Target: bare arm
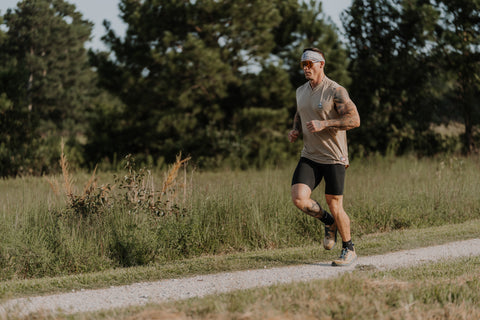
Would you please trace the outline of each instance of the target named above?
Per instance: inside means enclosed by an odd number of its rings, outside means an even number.
[[[300,134],[302,132],[302,128],[300,116],[298,112],[297,111],[294,117],[293,124],[293,130],[297,130]]]
[[[340,117],[337,119],[328,120],[326,125],[329,127],[333,127],[342,130],[349,130],[360,126],[360,118],[356,106],[350,98],[346,89],[342,87],[338,87],[335,92],[334,100],[335,108]]]
[[[335,92],[334,99],[335,109],[340,117],[336,119],[326,120],[322,121],[316,120],[311,121],[306,124],[310,132],[318,132],[323,130],[326,128],[335,128],[339,130],[349,130],[360,126],[360,118],[356,106],[350,98],[346,89],[342,87],[338,87]]]
[[[293,121],[293,126],[292,130],[288,133],[288,140],[292,143],[296,141],[302,131],[302,126],[300,116],[297,111],[296,113]]]

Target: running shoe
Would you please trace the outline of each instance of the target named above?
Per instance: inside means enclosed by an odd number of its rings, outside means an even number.
[[[337,239],[337,228],[335,223],[331,225],[325,225],[325,233],[324,238],[323,245],[326,250],[330,250],[335,246]]]
[[[332,262],[332,266],[348,266],[352,264],[357,259],[357,255],[356,254],[355,249],[351,250],[347,248],[343,248],[340,257]]]

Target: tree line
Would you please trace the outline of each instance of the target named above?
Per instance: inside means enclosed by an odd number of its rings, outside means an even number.
[[[73,166],[90,168],[99,163],[114,165],[125,155],[134,154],[138,161],[159,166],[174,159],[179,152],[190,155],[197,166],[208,168],[223,166],[259,168],[287,161],[298,154],[299,146],[288,144],[286,137],[295,109],[295,89],[305,81],[298,61],[304,47],[319,47],[326,53],[326,75],[345,86],[359,109],[363,125],[349,133],[351,157],[361,157],[376,153],[432,155],[443,152],[476,152],[479,139],[480,41],[480,0],[353,0],[351,5],[342,15],[343,32],[323,13],[321,1],[275,0],[224,1],[206,0],[119,0],[121,17],[128,27],[124,35],[116,34],[108,21],[104,21],[105,33],[102,39],[108,50],[86,50],[85,43],[90,40],[93,24],[66,0],[23,0],[0,17],[0,175],[41,174],[56,171],[61,139]],[[461,123],[461,135],[445,135],[437,130],[440,124]]]

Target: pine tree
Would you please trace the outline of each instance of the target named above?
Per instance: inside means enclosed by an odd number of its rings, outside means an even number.
[[[75,136],[81,132],[81,122],[93,83],[93,74],[88,65],[88,58],[84,43],[89,40],[92,24],[84,19],[72,4],[62,0],[25,0],[18,3],[14,10],[9,9],[4,17],[7,31],[2,50],[2,89],[13,104],[16,116],[22,118],[24,124],[22,132],[16,135],[30,137],[23,142],[29,147],[13,160],[11,166],[20,171],[20,167],[30,166],[33,171],[42,171],[55,162],[56,153],[51,148],[58,148],[60,135],[75,140]],[[20,120],[9,117],[6,121],[11,122]],[[9,148],[19,148],[18,144]],[[30,159],[28,164],[26,159]]]
[[[125,37],[117,36],[106,22],[107,31],[104,40],[112,52],[97,52],[92,58],[99,72],[101,85],[125,102],[124,114],[125,127],[114,142],[121,154],[133,153],[148,154],[173,160],[178,151],[191,154],[195,160],[208,162],[229,157],[240,158],[246,165],[262,165],[261,157],[279,158],[286,148],[285,129],[292,122],[289,113],[295,107],[295,90],[301,70],[299,66],[300,51],[306,46],[319,45],[332,54],[332,60],[346,58],[345,51],[338,47],[338,37],[322,20],[320,4],[316,1],[300,6],[297,0],[254,0],[246,1],[228,0],[224,1],[204,0],[191,1],[169,0],[148,0],[144,1],[122,0],[120,4],[123,20],[128,25]],[[331,64],[332,72],[340,70],[341,62]],[[123,136],[128,136],[129,140],[119,140]]]
[[[362,152],[377,152],[399,154],[412,151],[416,148],[422,149],[428,141],[422,141],[423,137],[429,137],[430,124],[433,118],[433,108],[432,80],[435,72],[428,49],[433,40],[432,31],[438,15],[431,5],[422,0],[412,1],[394,0],[354,0],[343,19],[347,35],[351,61],[350,69],[353,83],[351,95],[355,97],[362,120],[362,125],[356,133],[356,140],[350,145],[354,148],[360,147]]]
[[[474,128],[480,124],[480,1],[463,0],[432,1],[441,13],[435,30],[436,44],[433,55],[438,64],[448,76],[448,81],[453,84],[449,97],[451,107],[442,110],[448,114],[442,114],[448,121],[455,120],[465,123],[465,130],[463,140],[463,150],[467,155],[479,151],[478,141],[475,141],[475,133]]]

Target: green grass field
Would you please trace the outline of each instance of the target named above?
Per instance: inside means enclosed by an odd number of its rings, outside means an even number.
[[[89,182],[91,173],[72,174],[72,197],[66,196],[64,177],[33,178],[29,177],[0,181],[0,297],[6,298],[123,284],[196,274],[270,266],[276,266],[332,259],[338,252],[325,252],[319,244],[323,236],[321,224],[295,209],[290,199],[290,179],[295,163],[287,168],[241,171],[198,172],[189,168],[178,170],[174,181],[166,182],[171,176],[163,172],[129,171],[112,174],[99,172],[95,183]],[[351,217],[353,237],[359,254],[366,255],[430,245],[480,236],[480,158],[445,157],[435,159],[399,158],[372,158],[354,161],[346,173],[345,208]],[[320,281],[313,284],[254,290],[255,300],[247,300],[242,292],[211,299],[194,300],[151,310],[134,310],[120,311],[123,317],[150,312],[171,312],[184,318],[227,319],[296,318],[278,306],[284,298],[304,311],[302,318],[350,318],[369,319],[373,312],[398,314],[384,319],[407,319],[401,309],[411,304],[410,310],[416,310],[412,319],[429,317],[459,310],[478,313],[478,295],[474,294],[461,306],[455,290],[468,290],[463,285],[471,272],[477,275],[471,284],[478,286],[478,260],[472,259],[462,262],[454,261],[445,264],[455,266],[465,264],[469,269],[454,276],[444,275],[432,282],[457,283],[459,287],[445,285],[438,287],[425,277],[401,280],[396,272],[380,277],[376,273],[342,277],[331,281]],[[312,303],[312,308],[304,308],[316,295],[316,291],[345,306],[323,308]],[[386,297],[390,282],[405,285],[405,296]],[[365,286],[367,294],[351,301],[347,299],[359,287]],[[353,310],[368,306],[365,318],[353,317]],[[313,194],[324,205],[322,184]],[[427,290],[428,299],[417,295],[418,287]],[[404,272],[411,275],[422,271],[418,268]],[[441,273],[443,264],[433,267]]]

